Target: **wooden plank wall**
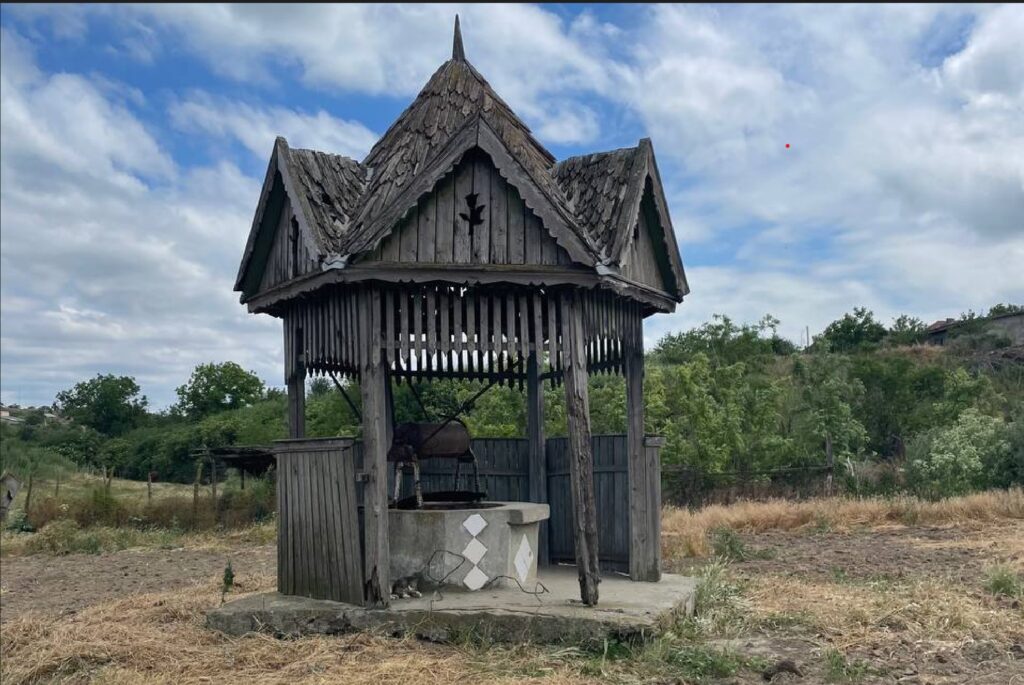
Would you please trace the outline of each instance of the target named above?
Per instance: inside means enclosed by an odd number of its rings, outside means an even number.
[[[295,301],[285,316],[285,379],[292,379],[300,367],[309,375],[337,374],[358,378],[360,346],[357,342],[369,336],[371,354],[380,354],[396,378],[425,379],[451,377],[525,384],[527,356],[538,351],[546,358],[547,378],[552,384],[560,382],[564,359],[560,332],[561,300],[558,289],[473,287],[436,283],[381,287],[379,327],[374,336],[357,317],[359,286],[338,286],[324,289],[318,295]],[[581,298],[587,365],[590,373],[623,373],[625,349],[642,346],[642,314],[639,304],[603,290],[589,290]]]
[[[630,547],[629,520],[629,491],[626,435],[601,435],[592,437],[594,461],[595,498],[598,520],[598,544],[599,562],[602,570],[628,572]],[[569,486],[569,451],[567,438],[552,438],[547,440],[548,499],[551,511],[549,522],[549,551],[551,563],[575,563],[574,529]]]
[[[296,224],[290,201],[286,195],[284,199],[260,286],[259,291],[264,291],[317,268],[316,251],[310,248]],[[293,243],[297,239],[297,246]]]
[[[363,605],[362,558],[355,486],[356,467],[352,441],[347,439],[278,440],[274,445],[277,462],[278,533],[278,591],[284,594],[345,602],[357,605]]]
[[[662,270],[658,265],[654,246],[662,241],[662,237],[658,236],[657,231],[660,230],[656,225],[652,225],[648,217],[649,212],[641,211],[639,220],[634,229],[634,238],[623,260],[623,274],[629,279],[663,292],[669,291]],[[648,203],[649,199],[645,197],[644,201]],[[657,248],[658,251],[665,248]]]
[[[525,204],[518,191],[503,178],[484,153],[468,155],[432,192],[422,198],[417,205],[365,261],[377,260],[390,263],[540,265],[568,265],[572,262],[565,250],[558,246],[540,220]],[[480,217],[483,222],[472,227],[461,215],[470,213],[466,197],[471,193],[476,194],[476,204],[483,207]]]

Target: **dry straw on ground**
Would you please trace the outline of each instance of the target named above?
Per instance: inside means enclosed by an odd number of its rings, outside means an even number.
[[[926,525],[956,524],[973,521],[986,522],[1009,518],[1024,519],[1024,490],[1017,488],[1006,491],[992,491],[932,502],[910,497],[855,499],[817,499],[801,502],[778,500],[763,502],[740,502],[725,506],[713,505],[697,511],[669,508],[663,514],[663,541],[666,557],[705,556],[709,553],[709,533],[720,528],[753,532],[769,530],[790,530],[815,526],[838,530],[887,524]]]
[[[535,676],[553,684],[587,682],[576,669],[547,652],[526,648],[477,649],[446,646],[366,634],[281,640],[265,635],[230,638],[203,628],[204,612],[220,603],[220,586],[212,580],[191,590],[134,596],[93,606],[72,617],[46,617],[29,613],[3,625],[1,679],[5,685],[55,681],[119,683],[288,683],[302,682],[389,683],[499,683],[530,682]],[[269,576],[240,576],[235,586],[245,592],[272,590],[275,581]]]

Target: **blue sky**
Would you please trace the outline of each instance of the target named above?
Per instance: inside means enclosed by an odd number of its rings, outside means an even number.
[[[280,385],[280,335],[276,320],[246,314],[231,287],[273,139],[361,158],[450,52],[452,17],[461,14],[468,57],[557,157],[627,146],[648,135],[654,144],[693,293],[675,314],[647,320],[646,343],[722,312],[747,322],[771,312],[795,342],[856,306],[868,306],[885,322],[904,311],[929,320],[1024,297],[1024,10],[1015,6],[632,6],[551,5],[305,6],[2,6],[0,155],[0,392],[4,402],[50,403],[56,391],[100,372],[135,374],[155,407],[165,407],[196,363],[233,359],[258,372],[270,385]]]

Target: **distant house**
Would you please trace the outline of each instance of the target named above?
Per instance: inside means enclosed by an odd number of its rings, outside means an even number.
[[[937,345],[944,345],[949,338],[956,335],[965,325],[979,326],[979,330],[991,334],[995,334],[1009,339],[1011,345],[1024,345],[1024,312],[1011,312],[971,321],[948,318],[943,321],[937,321],[926,328],[926,342]]]

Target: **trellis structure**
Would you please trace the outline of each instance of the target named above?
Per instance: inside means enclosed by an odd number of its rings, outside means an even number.
[[[646,138],[635,147],[571,158],[557,163],[466,59],[457,20],[452,54],[361,163],[342,156],[290,148],[282,137],[275,144],[235,287],[250,311],[282,318],[291,438],[304,435],[304,384],[306,376],[328,374],[358,379],[363,401],[363,600],[370,605],[388,604],[387,453],[391,438],[388,394],[392,379],[402,382],[440,378],[478,379],[525,387],[527,394],[531,501],[546,502],[542,381],[566,387],[569,463],[577,565],[584,603],[596,604],[599,573],[587,380],[591,373],[622,373],[627,380],[630,535],[630,574],[636,581],[659,579],[659,471],[644,443],[642,320],[650,314],[673,311],[688,289],[651,144]]]

